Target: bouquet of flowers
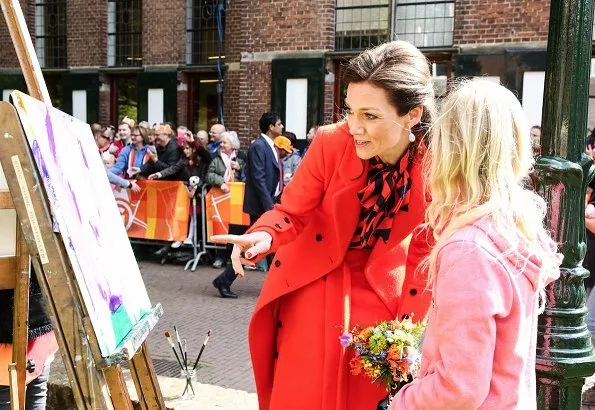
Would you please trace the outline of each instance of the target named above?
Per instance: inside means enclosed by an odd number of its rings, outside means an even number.
[[[421,360],[420,349],[420,339],[425,327],[423,323],[413,323],[409,317],[401,321],[394,320],[363,328],[359,326],[354,327],[351,331],[340,336],[340,342],[342,346],[354,350],[355,356],[350,362],[351,374],[356,375],[364,374],[371,378],[373,382],[377,382],[383,384],[389,392],[394,393],[407,382],[412,380],[417,374]]]

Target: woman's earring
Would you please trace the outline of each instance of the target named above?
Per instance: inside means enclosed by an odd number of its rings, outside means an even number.
[[[411,131],[410,129],[409,132],[409,140],[411,143],[415,142],[415,136]]]

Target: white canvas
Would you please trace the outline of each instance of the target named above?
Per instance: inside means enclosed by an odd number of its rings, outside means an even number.
[[[100,157],[97,150],[89,125],[15,90],[12,96],[48,196],[51,207],[56,219],[84,301],[91,319],[103,357],[117,353],[117,346],[151,307],[149,299]]]

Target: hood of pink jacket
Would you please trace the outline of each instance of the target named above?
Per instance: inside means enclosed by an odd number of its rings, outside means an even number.
[[[530,243],[522,237],[510,237],[497,230],[494,223],[491,219],[487,224],[481,222],[472,224],[477,228],[485,232],[488,238],[500,252],[500,257],[501,261],[514,268],[513,271],[517,270],[529,280],[533,285],[534,291],[558,279],[560,275],[559,267],[563,258],[563,254],[557,253],[556,244],[548,237],[539,237],[535,243]],[[490,220],[491,217],[484,217]]]

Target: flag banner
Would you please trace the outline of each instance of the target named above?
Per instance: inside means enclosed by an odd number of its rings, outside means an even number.
[[[190,202],[187,189],[182,181],[166,181],[142,180],[137,182],[142,191],[134,193],[129,189],[116,187],[113,191],[119,211],[122,216],[129,238],[149,239],[169,241],[183,241],[187,238],[189,217]]]
[[[205,199],[206,205],[207,239],[213,235],[229,233],[229,224],[249,226],[250,219],[248,214],[243,212],[243,203],[245,183],[241,182],[232,182],[227,184],[230,188],[230,192],[224,193],[221,189],[214,187],[208,192]]]

